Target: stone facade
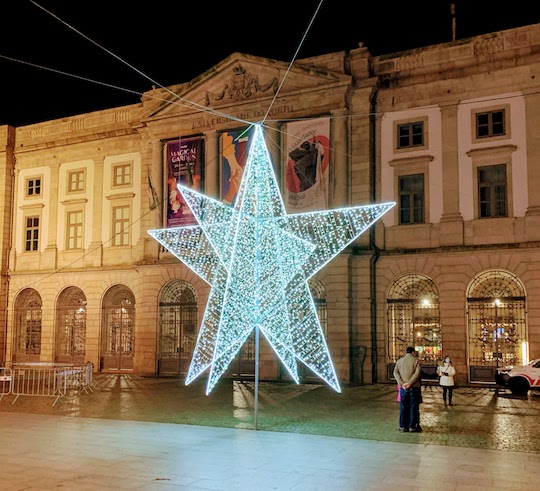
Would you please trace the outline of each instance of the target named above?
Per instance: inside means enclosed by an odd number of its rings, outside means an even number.
[[[201,138],[204,142],[204,193],[222,200],[219,134],[266,118],[267,142],[279,182],[284,186],[285,134],[289,121],[329,117],[331,154],[329,208],[395,200],[399,205],[316,275],[322,286],[328,345],[340,379],[345,383],[389,381],[393,363],[409,341],[418,346],[429,367],[445,353],[454,358],[460,384],[488,381],[492,370],[515,355],[521,360],[540,356],[540,314],[536,306],[540,289],[540,200],[536,184],[540,182],[539,91],[540,59],[540,24],[390,55],[373,58],[366,47],[296,61],[288,74],[288,63],[235,53],[189,83],[147,91],[137,104],[17,128],[0,126],[0,202],[3,207],[0,228],[1,266],[0,303],[0,355],[5,363],[60,362],[59,344],[66,341],[67,319],[80,319],[66,299],[66,292],[76,292],[84,318],[84,348],[77,361],[91,361],[97,370],[126,370],[145,375],[162,374],[164,291],[173,284],[190,285],[200,325],[210,287],[152,239],[146,231],[164,227],[164,206],[152,207],[148,194],[151,180],[160,200],[167,200],[164,145],[177,138]],[[494,167],[505,172],[497,216],[485,215],[486,198],[482,171]],[[403,186],[409,176],[421,176],[421,214],[410,224],[404,217]],[[273,353],[262,343],[260,370],[263,379],[285,378]],[[396,144],[403,128],[422,128],[421,141],[408,145]],[[503,129],[479,137],[477,124],[487,113],[489,132],[496,118],[503,114]],[[118,209],[128,225],[120,242],[115,237]],[[422,292],[429,292],[429,323],[421,312]],[[475,341],[476,331],[485,337],[490,329],[496,334],[496,350],[492,340]],[[28,341],[28,333],[39,324],[39,347]],[[129,354],[116,359],[115,335]],[[416,332],[439,338],[415,342]],[[512,308],[491,305],[505,298]],[[399,329],[414,337],[403,341]]]

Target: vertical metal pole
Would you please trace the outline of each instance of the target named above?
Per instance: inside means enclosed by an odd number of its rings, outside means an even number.
[[[258,402],[259,380],[259,342],[260,336],[259,325],[256,325],[255,330],[255,377],[254,400],[254,430],[258,430]]]
[[[260,280],[259,269],[261,262],[261,249],[260,224],[257,222],[255,235],[256,237],[256,282],[256,310],[257,320],[255,328],[255,376],[254,399],[254,430],[257,430],[258,424],[258,401],[259,379],[259,349],[260,331],[258,322],[260,314],[260,307],[259,303],[260,297]],[[261,216],[260,215],[259,201],[257,197],[256,203],[257,217]]]
[[[451,3],[450,7],[452,26],[452,41],[456,41],[456,16],[455,3]]]
[[[499,366],[499,355],[500,357],[499,348],[499,329],[498,308],[498,299],[496,299],[495,302],[495,338],[496,360],[496,368],[500,367]]]

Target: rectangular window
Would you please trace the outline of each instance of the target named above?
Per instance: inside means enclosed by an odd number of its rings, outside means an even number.
[[[113,245],[118,246],[129,245],[129,228],[130,210],[129,206],[120,206],[113,208]]]
[[[67,249],[82,249],[83,225],[83,213],[84,212],[80,211],[67,212]]]
[[[506,134],[505,129],[505,111],[503,109],[494,111],[477,113],[476,116],[476,138],[487,138]]]
[[[26,196],[30,197],[31,196],[40,196],[41,194],[41,177],[36,177],[34,178],[30,178],[26,180]]]
[[[405,224],[424,223],[424,174],[418,174],[414,175],[399,176],[399,212],[400,224]]]
[[[84,170],[80,170],[78,171],[68,172],[68,192],[77,192],[84,191]]]
[[[507,194],[506,171],[506,164],[478,167],[478,187],[479,209],[479,218],[486,218],[507,217]]]
[[[406,148],[424,145],[424,131],[423,122],[422,121],[418,122],[403,124],[399,124],[397,134],[398,140],[397,144],[399,148]]]
[[[26,216],[25,237],[25,251],[28,252],[39,251],[39,216]]]
[[[132,167],[131,163],[120,164],[113,167],[113,186],[124,186],[131,185],[132,181]]]

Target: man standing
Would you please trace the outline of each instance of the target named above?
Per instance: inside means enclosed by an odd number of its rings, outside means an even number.
[[[414,355],[415,351],[414,347],[409,346],[406,350],[406,354],[396,362],[393,374],[397,382],[400,386],[400,431],[407,432],[421,432],[420,421],[420,414],[421,386],[420,382],[421,366],[419,359]]]

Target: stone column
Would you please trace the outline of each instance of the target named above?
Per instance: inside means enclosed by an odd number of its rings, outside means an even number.
[[[59,164],[50,164],[50,171],[49,193],[48,206],[48,222],[47,226],[48,230],[48,238],[46,247],[42,256],[42,263],[41,267],[44,269],[55,269],[57,265],[57,258],[58,248],[57,244],[58,222],[59,178]]]
[[[151,162],[147,169],[148,174],[147,179],[150,178],[157,197],[157,207],[149,212],[148,219],[144,222],[148,229],[159,229],[164,227],[163,215],[164,211],[164,205],[168,197],[167,195],[168,189],[164,188],[163,177],[164,164],[163,159],[163,144],[160,140],[152,141],[152,149]],[[144,254],[145,260],[153,260],[158,258],[159,254],[159,243],[153,238],[144,232]],[[143,184],[149,186],[146,181]],[[147,191],[151,194],[151,188]]]
[[[279,122],[269,122],[264,124],[264,130],[266,134],[266,138],[265,139],[278,184],[282,187],[282,167],[280,145],[281,141],[280,126]]]
[[[540,95],[536,93],[525,94],[526,137],[527,165],[527,176],[528,206],[525,217],[525,227],[527,240],[532,240],[536,241],[540,240],[540,194],[538,191],[540,188],[540,134],[539,130],[540,112]]]
[[[344,207],[349,205],[350,201],[349,195],[350,184],[347,144],[348,140],[347,127],[348,116],[349,111],[345,109],[332,111],[332,130],[331,153],[330,165],[332,169],[330,173],[331,191],[330,201],[332,208]]]
[[[152,185],[157,195],[157,207],[153,212],[151,216],[151,223],[152,227],[161,228],[163,225],[163,221],[162,217],[164,206],[164,200],[168,197],[164,188],[163,176],[164,166],[163,144],[160,140],[152,142],[152,160],[148,170],[152,181]]]
[[[209,131],[206,133],[205,182],[205,194],[216,199],[220,199],[220,165],[219,144],[217,131]]]
[[[460,188],[459,183],[458,125],[457,114],[457,104],[449,104],[441,108],[442,148],[442,169],[444,186],[443,191],[443,212],[440,225],[440,246],[459,245],[463,245],[464,241],[464,228],[463,219],[460,211],[459,192]]]
[[[88,253],[85,255],[84,262],[85,266],[90,267],[98,267],[102,266],[102,256],[103,252],[102,235],[102,217],[103,201],[105,198],[103,191],[104,184],[103,181],[103,160],[94,161],[93,171],[94,171],[94,189],[87,192],[93,192],[92,221],[92,228],[85,224],[85,234],[91,232],[91,240]]]

